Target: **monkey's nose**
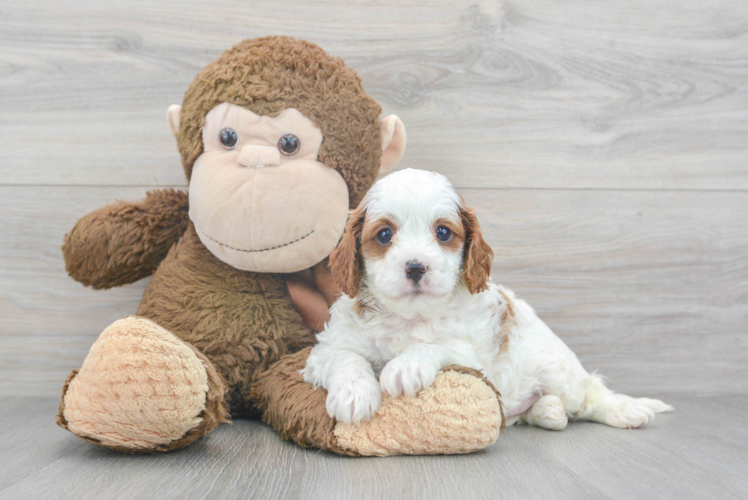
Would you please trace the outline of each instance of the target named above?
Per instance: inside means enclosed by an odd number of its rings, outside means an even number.
[[[412,280],[414,284],[418,283],[427,270],[425,266],[421,263],[413,260],[406,263],[406,275],[407,279]]]
[[[267,166],[277,166],[280,162],[280,151],[275,147],[252,145],[247,145],[242,148],[237,159],[238,163],[245,167],[261,168]]]

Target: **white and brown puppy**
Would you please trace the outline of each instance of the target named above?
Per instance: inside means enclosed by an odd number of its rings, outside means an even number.
[[[588,374],[573,352],[539,319],[528,303],[516,298],[512,292],[489,281],[493,252],[483,239],[474,211],[466,207],[446,177],[432,172],[408,169],[386,176],[373,186],[357,209],[352,212],[343,239],[330,258],[330,268],[345,294],[331,308],[331,319],[319,336],[302,373],[306,381],[328,389],[327,408],[329,415],[348,424],[370,419],[381,404],[382,394],[411,396],[432,384],[438,371],[450,363],[480,369],[501,393],[509,424],[521,421],[548,429],[563,430],[569,418],[591,420],[622,428],[638,427],[653,419],[655,413],[673,409],[659,400],[629,397],[607,389],[599,376]]]

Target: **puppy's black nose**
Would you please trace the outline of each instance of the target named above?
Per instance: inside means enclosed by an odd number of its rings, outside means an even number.
[[[412,280],[414,284],[417,284],[423,275],[426,271],[426,267],[422,263],[415,261],[410,261],[406,263],[406,277],[410,280]]]

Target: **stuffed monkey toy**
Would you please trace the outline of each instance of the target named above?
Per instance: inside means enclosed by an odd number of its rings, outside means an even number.
[[[86,441],[122,452],[161,452],[185,447],[231,418],[259,417],[298,444],[350,455],[462,453],[480,449],[495,441],[503,423],[499,396],[479,372],[457,366],[442,371],[432,386],[415,397],[387,398],[372,421],[355,426],[338,423],[326,414],[325,391],[304,383],[299,373],[339,291],[327,268],[327,258],[343,234],[349,208],[355,207],[380,173],[393,168],[405,150],[405,132],[402,122],[393,114],[380,120],[381,107],[365,93],[356,72],[312,43],[285,37],[269,37],[242,41],[206,67],[187,89],[182,105],[169,107],[166,118],[176,139],[189,187],[188,192],[167,189],[150,191],[139,203],[120,202],[97,210],[81,219],[65,238],[63,252],[68,273],[76,280],[97,290],[120,286],[153,275],[136,314],[114,322],[99,335],[80,369],[73,371],[64,384],[57,423]]]

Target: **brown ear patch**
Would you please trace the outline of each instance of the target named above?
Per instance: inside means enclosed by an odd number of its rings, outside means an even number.
[[[361,239],[365,218],[365,209],[362,203],[357,209],[351,211],[342,239],[329,258],[329,268],[333,277],[343,293],[352,298],[358,294],[363,267],[363,262],[360,255]]]
[[[465,232],[465,248],[462,278],[471,294],[479,293],[487,289],[494,255],[492,249],[484,240],[474,209],[460,207],[460,216]]]
[[[361,254],[370,259],[378,259],[384,257],[388,251],[392,247],[392,243],[386,244],[382,244],[377,241],[377,234],[384,229],[389,228],[393,234],[393,239],[398,229],[394,221],[388,218],[380,218],[373,221],[365,221],[363,227],[361,238]]]
[[[457,223],[449,219],[438,219],[431,230],[434,237],[441,246],[453,252],[457,252],[463,247],[465,240],[465,229],[462,223]],[[442,226],[450,230],[452,234],[451,238],[445,242],[440,241],[436,236],[436,229],[441,226]]]

